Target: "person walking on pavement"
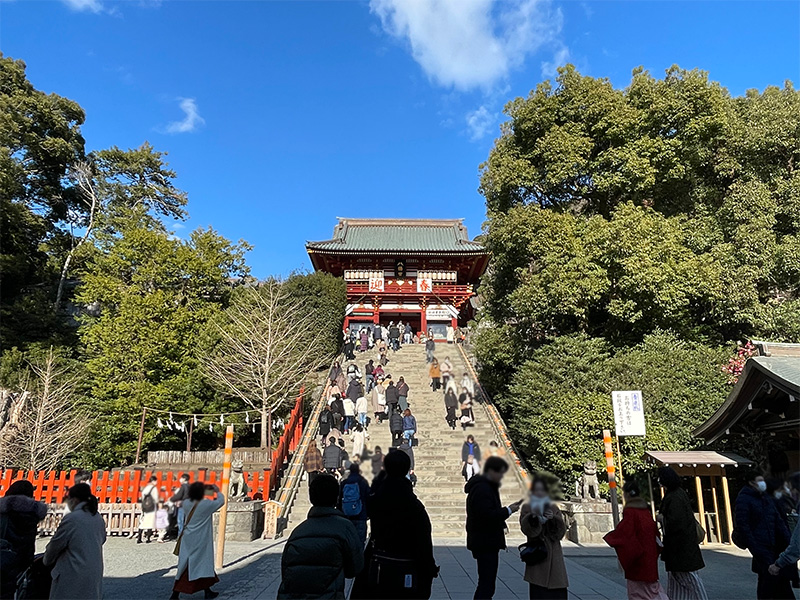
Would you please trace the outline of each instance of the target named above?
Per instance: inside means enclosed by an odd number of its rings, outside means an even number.
[[[146,543],[150,543],[152,535],[156,532],[156,512],[160,501],[159,492],[157,485],[158,480],[156,476],[151,476],[148,483],[141,492],[140,503],[142,514],[141,513],[138,529],[137,543],[142,543],[142,534],[145,533]]]
[[[369,484],[361,474],[359,464],[353,462],[349,468],[349,475],[341,482],[337,508],[352,522],[355,527],[362,545],[365,543],[367,535],[367,500],[369,493]]]
[[[787,546],[790,540],[788,528],[778,512],[772,499],[766,496],[766,483],[763,476],[756,472],[752,472],[747,475],[747,483],[737,496],[735,508],[735,527],[734,532],[737,545],[748,549],[752,556],[752,571],[758,575],[757,592],[757,600],[776,599],[793,599],[794,595],[791,588],[790,577],[781,570],[774,576],[769,568],[778,559],[778,550]]]
[[[18,576],[26,571],[34,561],[35,545],[38,529],[38,523],[47,516],[48,509],[47,505],[34,499],[34,488],[31,482],[19,479],[11,484],[0,501],[0,540],[2,540],[2,573],[0,577],[0,599],[11,599],[15,597]]]
[[[304,469],[308,476],[309,486],[324,470],[324,464],[322,454],[318,448],[316,441],[312,440],[304,458]]]
[[[43,564],[52,568],[52,581],[49,598],[53,600],[98,599],[102,598],[102,589],[104,565],[103,560],[103,545],[106,540],[106,528],[104,520],[98,512],[98,500],[91,492],[91,487],[84,482],[70,487],[67,496],[68,513],[64,515],[54,535],[48,543],[44,553]]]
[[[281,581],[277,596],[279,600],[288,599],[331,598],[343,600],[345,596],[345,579],[355,577],[363,568],[363,545],[353,524],[343,513],[335,508],[339,495],[340,488],[336,480],[328,475],[322,475],[309,485],[309,498],[312,505],[307,518],[294,529],[287,540],[281,559]]]
[[[356,577],[351,596],[352,600],[375,599],[404,599],[425,600],[430,597],[433,578],[438,576],[439,569],[434,560],[431,522],[423,504],[415,496],[412,485],[408,478],[410,463],[408,456],[402,452],[394,451],[385,456],[384,471],[375,483],[367,505],[371,529],[370,539],[365,554],[365,567]]]
[[[477,563],[478,575],[478,582],[473,600],[490,600],[494,597],[499,561],[499,551],[506,548],[505,533],[505,523],[509,516],[519,510],[522,500],[507,506],[502,505],[499,492],[502,480],[509,467],[507,462],[497,457],[492,457],[486,460],[483,474],[472,478],[465,485],[467,518],[466,522],[467,540],[467,549],[471,551]]]
[[[189,473],[184,473],[179,477],[180,486],[169,499],[177,508],[177,515],[176,515],[178,531],[178,535],[182,534],[185,520],[185,512],[183,509],[183,502],[188,499],[189,477]]]
[[[657,525],[652,517],[649,505],[641,498],[638,484],[634,481],[628,480],[623,487],[624,506],[623,517],[614,530],[604,536],[604,541],[615,550],[626,579],[629,600],[670,600],[660,585],[658,568],[659,544],[659,533]]]
[[[219,580],[214,568],[214,541],[213,516],[225,503],[225,498],[216,485],[196,481],[189,486],[188,500],[184,504],[187,514],[184,530],[179,542],[179,555],[175,581],[170,599],[177,600],[180,593],[192,594],[203,590],[205,599],[215,599],[219,594],[211,588]]]
[[[521,529],[526,538],[526,544],[529,548],[543,547],[547,555],[539,561],[526,563],[524,574],[524,580],[529,583],[529,599],[563,600],[568,597],[568,578],[561,543],[566,531],[566,524],[558,506],[550,501],[546,481],[539,475],[535,475],[531,484],[530,500],[522,506],[519,519]]]
[[[401,411],[404,411],[409,408],[407,399],[409,394],[409,387],[402,376],[401,376],[398,381],[396,388],[398,396],[398,403]]]
[[[426,363],[432,363],[434,359],[434,355],[436,347],[435,341],[434,341],[430,332],[429,332],[425,343],[426,359]]]
[[[371,459],[371,463],[372,471],[373,478],[377,476],[383,469],[384,455],[383,455],[381,447],[376,445],[373,452]]]
[[[669,465],[658,469],[658,481],[665,492],[657,519],[663,529],[663,547],[661,556],[668,574],[667,595],[671,598],[679,598],[687,600],[707,600],[708,596],[698,572],[705,566],[697,537],[697,525],[689,496],[682,487],[680,477]]]

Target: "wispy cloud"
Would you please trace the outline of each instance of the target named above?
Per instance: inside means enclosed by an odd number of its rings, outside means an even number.
[[[380,18],[384,31],[396,38],[408,43],[413,57],[430,79],[438,85],[463,91],[475,89],[489,90],[507,77],[512,70],[521,66],[528,55],[538,50],[542,45],[553,41],[561,30],[563,18],[559,9],[553,7],[549,0],[370,0],[370,10]]]
[[[476,141],[485,137],[494,126],[497,115],[490,112],[486,105],[482,105],[477,109],[466,114],[466,122],[471,140]]]
[[[570,54],[569,49],[563,45],[559,45],[555,51],[551,61],[543,61],[541,65],[541,73],[544,78],[554,78],[558,75],[557,68],[569,62]]]
[[[166,132],[171,134],[186,133],[192,132],[205,123],[204,119],[200,115],[195,99],[191,98],[180,98],[179,106],[185,115],[182,120],[170,122],[166,128]]]
[[[63,3],[73,10],[79,12],[90,12],[98,14],[104,11],[104,6],[101,0],[62,0]]]

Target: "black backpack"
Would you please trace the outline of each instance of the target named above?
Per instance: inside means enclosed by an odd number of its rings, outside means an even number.
[[[156,507],[155,502],[151,495],[149,493],[143,497],[141,502],[142,506],[142,512],[149,513],[155,511]]]

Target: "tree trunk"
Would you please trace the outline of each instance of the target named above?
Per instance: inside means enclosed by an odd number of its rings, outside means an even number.
[[[268,411],[266,406],[262,406],[261,413],[261,446],[262,450],[266,450],[268,448],[267,444],[268,442],[267,438],[268,432],[267,415]]]

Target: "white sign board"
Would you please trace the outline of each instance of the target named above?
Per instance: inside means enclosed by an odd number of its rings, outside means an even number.
[[[617,436],[645,436],[645,421],[643,404],[641,391],[613,391],[612,396],[616,432]]]
[[[452,316],[448,310],[444,309],[428,308],[426,311],[426,319],[430,321],[451,321]]]
[[[384,279],[381,275],[381,277],[371,277],[369,280],[369,288],[368,286],[369,293],[378,292],[384,292]]]
[[[431,293],[433,288],[432,285],[432,278],[417,278],[416,283],[417,281],[417,293]]]

